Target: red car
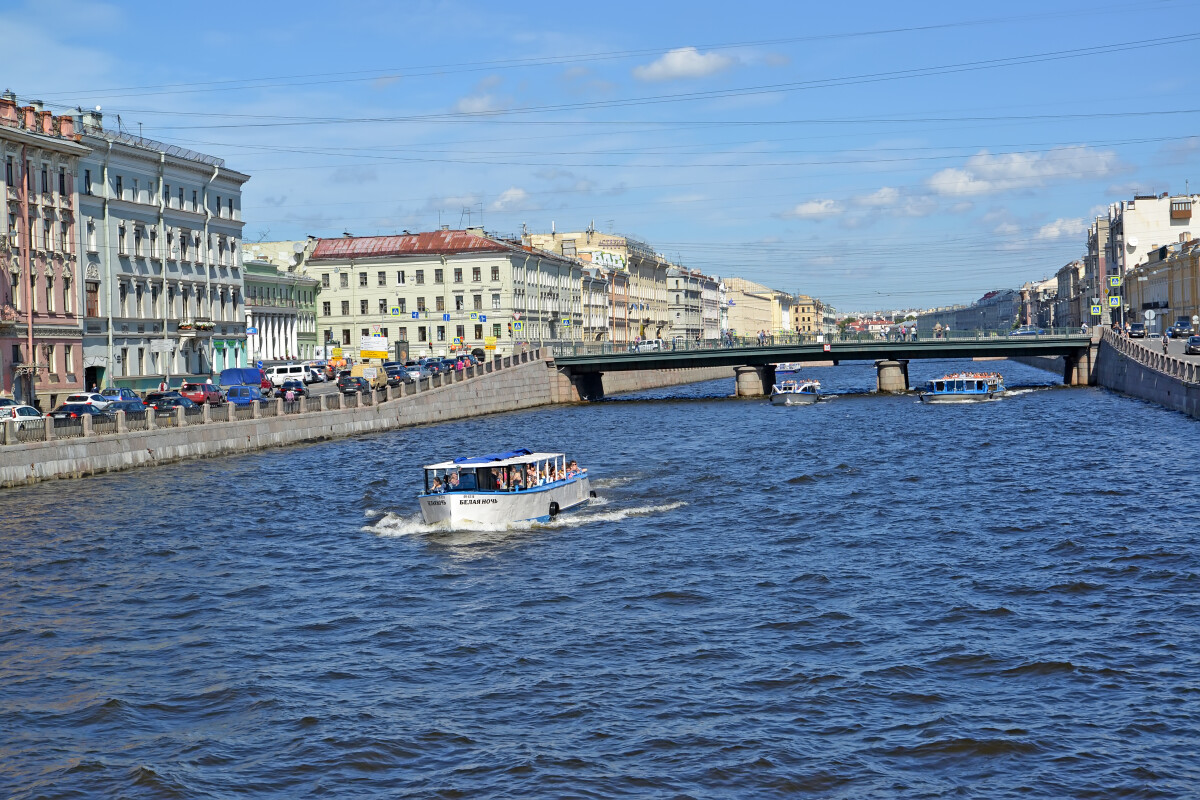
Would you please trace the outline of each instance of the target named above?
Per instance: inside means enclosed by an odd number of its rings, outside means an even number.
[[[208,404],[212,406],[220,406],[225,402],[225,398],[215,385],[204,383],[186,383],[181,389],[180,394],[198,405]]]

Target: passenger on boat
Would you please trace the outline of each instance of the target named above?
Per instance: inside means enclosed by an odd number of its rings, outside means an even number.
[[[567,473],[568,477],[574,477],[579,474],[579,470],[575,459],[568,462]]]
[[[498,468],[493,468],[492,472],[495,479],[495,484],[498,491],[505,491],[507,487],[505,473],[504,469]]]
[[[459,471],[452,471],[448,477],[446,491],[458,491],[460,487]]]
[[[430,491],[432,493],[440,493],[445,492],[440,478],[434,477],[432,485]]]
[[[512,470],[511,479],[511,491],[521,491],[523,487],[523,479],[522,472],[520,467],[517,467]]]

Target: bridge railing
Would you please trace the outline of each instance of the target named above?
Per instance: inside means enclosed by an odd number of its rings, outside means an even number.
[[[1157,340],[1141,340],[1136,342],[1106,327],[1103,332],[1102,340],[1111,346],[1123,355],[1147,367],[1184,382],[1194,384],[1200,382],[1200,365],[1173,355],[1157,352],[1148,342],[1157,342]]]
[[[736,348],[831,344],[860,344],[870,342],[895,342],[970,341],[1011,339],[1030,340],[1068,336],[1086,338],[1087,334],[1079,328],[1047,328],[1034,331],[992,330],[957,330],[930,332],[906,331],[903,335],[898,331],[887,333],[861,333],[851,332],[831,334],[769,334],[762,336],[728,336],[718,339],[689,340],[684,338],[639,340],[632,343],[565,341],[544,342],[544,346],[556,357],[632,353],[651,354],[655,352],[708,351]]]

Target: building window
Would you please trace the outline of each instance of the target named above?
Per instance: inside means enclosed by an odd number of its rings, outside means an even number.
[[[418,326],[417,330],[418,332],[418,341],[421,342],[427,341],[427,330],[426,326]]]
[[[491,269],[491,281],[500,281],[500,270],[499,266],[493,266]]]
[[[499,293],[493,293],[491,296],[492,309],[501,309],[501,297]]]
[[[191,210],[194,212],[199,210],[198,195],[198,191],[193,189],[191,200]]]
[[[116,174],[114,185],[115,194],[118,199],[123,199],[123,183],[122,176]]]
[[[350,329],[342,329],[342,345],[350,345]]]
[[[377,274],[377,286],[382,287],[386,287],[386,272],[380,270]]]
[[[365,287],[368,285],[367,280],[367,272],[359,272],[358,275],[358,287]]]
[[[475,340],[481,340],[483,337],[483,325],[479,324],[474,326],[474,336]]]
[[[401,314],[406,313],[406,299],[400,296],[397,300],[398,309]]]
[[[6,178],[6,185],[10,187],[15,186],[14,177],[14,164],[12,155],[11,156],[6,157],[6,173],[5,171]],[[90,171],[88,174],[88,179],[90,182]]]
[[[118,227],[118,236],[117,240],[118,250],[118,255],[126,255],[126,229],[123,223]]]
[[[229,198],[227,202],[228,202],[228,217],[232,219],[234,216],[234,203],[233,198]]]
[[[324,316],[331,316],[331,304],[328,300],[322,303],[322,312]]]
[[[445,326],[437,326],[436,332],[437,336],[437,341],[441,342],[445,341]]]
[[[424,285],[424,270],[419,269],[415,271],[415,283],[419,285]]]
[[[398,341],[407,342],[408,338],[407,333],[407,327],[401,326],[398,330]]]
[[[444,282],[444,270],[440,268],[436,268],[434,271],[434,283],[440,284]]]
[[[472,296],[473,306],[473,310],[482,310],[483,306],[482,301],[482,294],[476,294]]]
[[[53,314],[55,310],[54,299],[54,278],[50,275],[46,276],[45,285],[46,312]]]
[[[58,180],[59,187],[58,191],[60,196],[67,194],[66,183],[66,174],[65,167],[60,167],[59,176],[59,182]]]
[[[454,268],[454,283],[462,283],[463,274],[461,268]]]
[[[63,367],[66,374],[71,375],[75,373],[73,355],[73,349],[72,345],[63,345]]]
[[[184,208],[184,188],[181,186],[178,190],[178,208],[183,211]]]
[[[137,178],[133,179],[132,192],[132,198],[133,202],[140,202],[140,195],[139,182]]]
[[[455,310],[459,311],[463,310],[464,306],[464,297],[461,295],[455,295],[454,299],[455,303]]]
[[[405,285],[405,272],[402,270],[397,271],[397,285]]]
[[[63,309],[64,313],[68,314],[72,313],[71,292],[71,278],[63,276]]]
[[[368,299],[360,299],[360,314],[364,315],[368,313]]]
[[[440,312],[445,310],[445,300],[443,296],[439,296],[435,298],[435,310]]]
[[[501,336],[501,323],[494,323],[493,325],[492,336],[497,338]]]
[[[346,316],[350,315],[350,310],[349,301],[345,300],[341,302],[341,315]]]
[[[465,326],[459,324],[456,328],[456,336],[460,341],[465,338]]]
[[[475,282],[481,282],[481,267],[472,267],[472,280]]]
[[[360,333],[361,337],[370,337],[370,330],[367,328],[361,328]]]
[[[48,178],[48,167],[43,164],[41,172],[41,188],[42,194],[50,194],[50,188]]]
[[[423,312],[426,310],[424,297],[417,297],[417,312]]]
[[[385,298],[380,298],[378,301],[379,312],[381,315],[385,315],[388,313],[387,302]]]

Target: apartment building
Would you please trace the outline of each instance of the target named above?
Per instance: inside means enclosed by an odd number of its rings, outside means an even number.
[[[317,239],[306,257],[308,274],[319,281],[318,332],[324,354],[357,359],[361,338],[376,335],[386,339],[394,356],[407,357],[424,354],[446,354],[462,349],[509,354],[524,344],[554,341],[580,341],[584,334],[581,280],[583,267],[577,260],[485,235],[481,229],[443,230],[406,235]]]
[[[75,181],[80,159],[88,152],[78,141],[72,116],[55,116],[37,100],[21,106],[13,93],[0,94],[0,154],[5,170],[6,212],[0,240],[0,256],[8,274],[0,282],[0,394],[48,411],[67,394],[84,388],[82,333],[78,299],[80,268],[76,246],[76,231],[79,205]]]
[[[100,112],[83,112],[77,121],[90,152],[82,158],[77,178],[81,220],[79,234],[83,256],[84,368],[88,385],[117,385],[142,390],[167,382],[212,376],[227,367],[246,365],[246,344],[240,243],[242,239],[241,188],[250,176],[227,168],[222,159],[105,128]]]

